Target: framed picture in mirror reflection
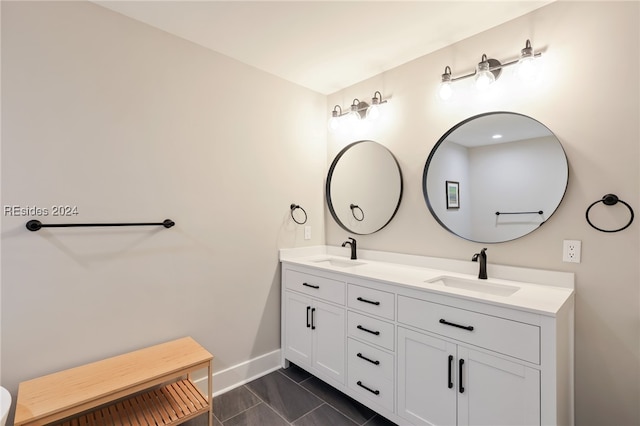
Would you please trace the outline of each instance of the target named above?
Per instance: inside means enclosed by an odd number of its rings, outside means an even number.
[[[459,209],[460,205],[459,194],[459,182],[453,181],[446,181],[446,209]]]

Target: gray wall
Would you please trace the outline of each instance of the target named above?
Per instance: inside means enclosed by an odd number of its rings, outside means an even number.
[[[15,394],[19,381],[189,334],[214,354],[216,372],[279,348],[280,289],[277,248],[324,243],[322,183],[326,167],[326,97],[87,2],[2,2],[2,205],[36,206],[50,209],[43,222],[126,222],[176,220],[175,228],[45,229],[33,234],[24,228],[29,217],[2,216],[2,384]],[[308,212],[313,238],[304,242],[302,229],[289,219],[289,204],[300,203]],[[76,205],[79,215],[66,218],[52,216],[51,205]]]
[[[570,166],[569,186],[562,205],[543,227],[531,234],[515,241],[489,245],[488,262],[572,272],[576,273],[576,425],[640,425],[640,319],[639,220],[622,233],[603,234],[590,227],[584,219],[586,207],[611,191],[639,211],[640,178],[638,165],[640,160],[639,101],[640,4],[636,2],[556,2],[532,13],[389,71],[330,96],[328,105],[346,105],[355,97],[362,99],[377,90],[390,97],[388,120],[379,127],[357,137],[375,140],[387,146],[398,158],[406,183],[402,203],[396,216],[389,226],[376,234],[358,237],[359,246],[363,248],[468,260],[482,245],[459,239],[441,228],[429,213],[422,195],[421,181],[424,164],[433,146],[448,129],[463,119],[482,112],[502,110],[518,112],[539,120],[555,133],[565,148]],[[471,72],[483,53],[501,60],[516,58],[528,37],[535,48],[544,49],[544,80],[538,86],[530,88],[516,83],[505,74],[489,97],[470,92],[446,103],[436,98],[440,76],[448,64],[455,75]],[[582,264],[562,263],[562,239],[577,239],[583,242]],[[628,214],[622,206],[596,212],[603,227],[627,220]],[[346,234],[327,216],[327,244],[344,242]],[[329,139],[329,160],[347,143],[348,139],[333,135]]]

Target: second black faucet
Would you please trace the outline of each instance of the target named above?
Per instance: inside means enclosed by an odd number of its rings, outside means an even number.
[[[354,260],[357,259],[357,253],[356,255],[357,245],[356,241],[354,238],[348,237],[348,241],[346,241],[342,243],[342,247],[346,247],[346,245],[349,245],[351,250],[351,255],[350,259]]]
[[[479,262],[479,273],[478,278],[481,279],[487,279],[487,257],[486,252],[487,248],[483,248],[480,252],[473,255],[472,260],[472,261],[477,262]]]

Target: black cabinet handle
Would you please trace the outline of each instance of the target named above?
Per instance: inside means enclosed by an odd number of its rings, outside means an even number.
[[[309,306],[307,306],[306,315],[306,324],[307,328],[311,327],[311,325],[309,319],[309,315],[311,307]]]
[[[320,288],[319,285],[307,284],[309,283],[303,282],[302,285],[308,287],[316,289],[319,289]]]
[[[373,331],[366,328],[360,325],[358,325],[357,328],[368,333],[376,335],[380,335],[380,332],[378,331]]]
[[[449,389],[453,388],[454,385],[452,381],[452,366],[454,357],[451,355],[449,355],[448,358],[448,387]]]
[[[368,358],[364,356],[360,353],[358,353],[357,356],[358,357],[371,363],[375,365],[379,365],[380,363],[381,362],[377,360],[373,360]]]
[[[316,326],[315,325],[315,312],[316,308],[312,308],[311,311],[311,329],[314,330],[315,330]]]
[[[459,328],[464,329],[469,331],[473,331],[475,327],[471,326],[465,326],[449,322],[444,319],[440,319],[439,321],[442,325],[443,324]]]
[[[379,396],[380,392],[379,390],[374,390],[364,385],[363,385],[361,381],[359,381],[358,380],[357,385],[372,393]]]
[[[460,393],[464,393],[465,389],[463,385],[463,371],[464,359],[460,359],[459,362],[459,391]]]
[[[362,302],[367,303],[378,306],[381,303],[378,301],[372,301],[365,299],[361,297],[357,297],[357,300]]]

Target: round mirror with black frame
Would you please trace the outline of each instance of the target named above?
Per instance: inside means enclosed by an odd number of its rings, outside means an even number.
[[[396,159],[389,149],[378,143],[370,140],[363,140],[350,144],[340,151],[330,166],[326,182],[326,199],[330,213],[339,226],[351,233],[359,235],[371,234],[382,229],[393,219],[401,201],[403,189],[403,182],[400,167]]]
[[[565,194],[569,175],[567,157],[558,138],[543,124],[527,116],[511,112],[490,112],[471,117],[457,124],[443,135],[433,148],[425,164],[422,183],[425,201],[430,211],[439,224],[459,237],[475,242],[494,243],[509,241],[527,235],[540,227],[557,209]]]

